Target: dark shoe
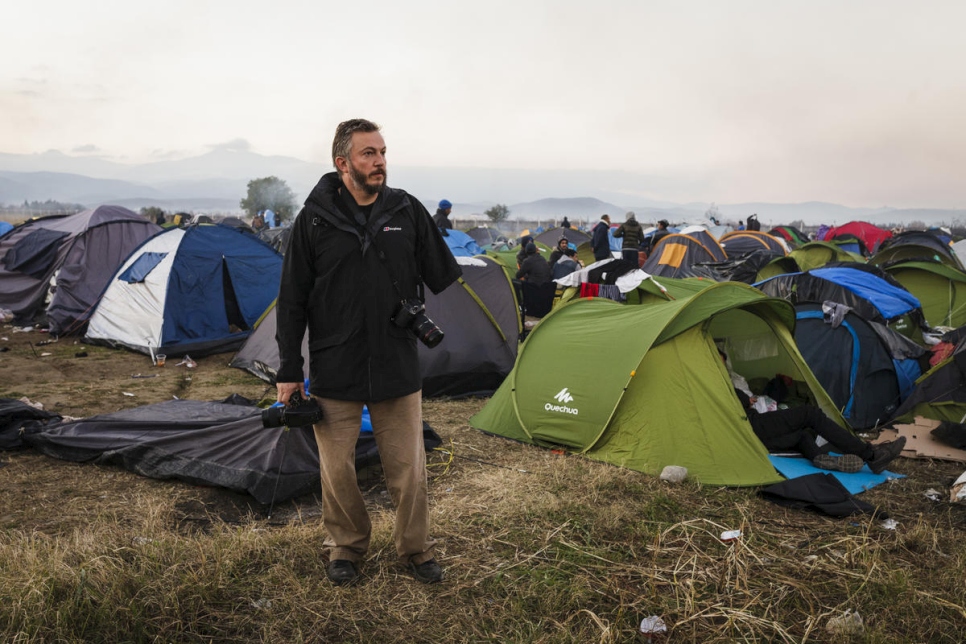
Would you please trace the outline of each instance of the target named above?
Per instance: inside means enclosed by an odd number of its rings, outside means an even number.
[[[873,455],[868,464],[873,473],[878,474],[885,470],[888,464],[899,456],[906,443],[906,437],[901,436],[895,440],[884,443],[873,445]]]
[[[427,584],[440,582],[443,577],[443,570],[433,558],[420,564],[414,564],[411,560],[407,565],[409,571],[417,581]]]
[[[354,584],[359,578],[359,572],[354,562],[342,559],[337,559],[329,562],[326,568],[326,574],[329,580],[336,586]]]
[[[813,464],[820,469],[840,471],[846,473],[854,473],[858,472],[863,468],[865,463],[859,456],[851,454],[836,455],[828,454],[821,454],[813,459]]]

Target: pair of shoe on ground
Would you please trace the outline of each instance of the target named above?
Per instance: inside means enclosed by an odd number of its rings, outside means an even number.
[[[860,456],[852,454],[835,455],[829,454],[821,454],[813,459],[813,464],[821,469],[840,471],[846,473],[855,473],[860,471],[867,462],[872,473],[878,474],[885,470],[888,464],[899,456],[906,442],[906,437],[900,437],[894,441],[873,445],[873,455],[868,461],[864,461]]]
[[[357,566],[353,561],[342,559],[337,559],[329,562],[326,569],[326,574],[329,580],[335,585],[350,585],[356,583],[361,577]],[[410,561],[407,565],[408,572],[419,582],[428,584],[441,582],[443,576],[443,570],[433,558],[420,564],[415,564]]]

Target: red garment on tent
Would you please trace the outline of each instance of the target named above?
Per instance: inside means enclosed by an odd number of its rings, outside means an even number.
[[[580,298],[594,297],[598,297],[599,293],[599,284],[591,283],[582,283],[580,290]]]

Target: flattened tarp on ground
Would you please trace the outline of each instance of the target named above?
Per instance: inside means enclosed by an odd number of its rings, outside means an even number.
[[[312,428],[264,428],[261,419],[261,409],[252,405],[184,400],[173,400],[24,432],[26,444],[49,456],[66,460],[117,466],[151,478],[174,479],[196,484],[217,486],[249,494],[262,504],[277,503],[318,490],[320,483],[318,452]],[[378,456],[371,433],[361,433],[356,452],[356,468],[373,464]],[[424,438],[428,451],[442,442],[424,422]]]

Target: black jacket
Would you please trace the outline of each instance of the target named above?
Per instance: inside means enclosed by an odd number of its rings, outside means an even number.
[[[437,209],[436,213],[433,217],[433,219],[439,229],[453,229],[453,225],[446,212],[441,209]]]
[[[527,255],[516,274],[517,279],[525,279],[533,285],[540,285],[551,281],[551,269],[549,263],[538,253]]]
[[[617,238],[622,238],[622,250],[638,250],[643,240],[643,228],[635,218],[632,218],[627,220],[614,230],[613,236]]]
[[[373,205],[368,221],[347,193],[348,208],[337,192],[343,185],[335,172],[324,175],[311,193],[293,225],[289,249],[285,254],[277,307],[277,338],[280,360],[277,382],[301,382],[303,365],[300,346],[307,327],[309,336],[311,394],[337,399],[375,402],[411,394],[422,387],[415,337],[409,329],[396,326],[391,320],[403,299],[417,298],[421,281],[438,294],[461,275],[461,270],[426,209],[404,191],[386,187]]]
[[[592,230],[592,238],[591,243],[594,255],[596,261],[612,257],[609,244],[608,233],[609,226],[605,221],[601,220],[595,226]]]

